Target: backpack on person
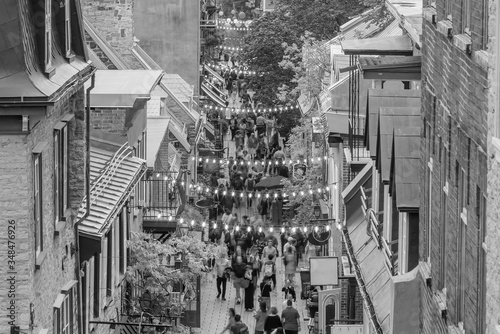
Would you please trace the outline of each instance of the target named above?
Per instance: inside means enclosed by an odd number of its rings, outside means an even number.
[[[271,276],[274,274],[274,263],[270,262],[269,262],[264,265],[264,276],[270,277]]]

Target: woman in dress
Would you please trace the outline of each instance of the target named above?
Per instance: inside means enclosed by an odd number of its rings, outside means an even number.
[[[293,249],[291,246],[287,247],[285,255],[284,253],[285,274],[285,280],[289,280],[293,285],[295,275],[296,267],[296,263],[295,252],[294,254]]]

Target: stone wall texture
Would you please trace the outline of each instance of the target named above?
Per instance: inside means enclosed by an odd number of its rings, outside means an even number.
[[[141,69],[143,68],[132,53],[131,49],[134,43],[134,21],[133,16],[134,0],[101,0],[97,1],[85,0],[82,3],[83,14],[96,29],[99,33],[116,51],[123,59],[127,66],[132,69]],[[103,56],[96,49],[98,56]],[[110,65],[105,62],[106,66]]]
[[[52,334],[53,322],[53,304],[62,287],[75,278],[74,266],[77,254],[71,252],[75,245],[73,225],[77,209],[80,205],[85,191],[85,114],[83,106],[83,86],[72,92],[68,92],[52,107],[48,107],[46,115],[32,130],[29,135],[0,135],[0,161],[7,162],[0,165],[0,211],[2,215],[0,223],[3,232],[0,253],[2,263],[0,267],[0,333],[10,333],[8,313],[11,300],[15,301],[16,309],[15,320],[12,324],[21,325],[21,332],[28,332],[30,324],[38,330],[45,328]],[[54,181],[53,177],[54,165],[54,126],[65,114],[75,114],[75,118],[69,123],[69,149],[70,153],[69,180],[71,212],[59,233],[55,234],[54,207]],[[35,268],[35,251],[33,211],[33,148],[37,145],[43,145],[42,154],[42,185],[43,249],[47,254],[39,270]],[[7,263],[9,252],[15,250],[14,267],[9,270]],[[7,239],[8,225],[15,226],[15,239]],[[30,303],[34,314],[34,321],[30,322]],[[8,297],[13,284],[15,288],[15,296]],[[15,241],[15,247],[9,248],[8,240]],[[13,277],[12,283],[6,280]]]
[[[497,102],[499,98],[499,70],[497,66],[498,58],[498,28],[500,24],[497,17],[498,1],[492,0],[489,3],[489,32],[490,36],[489,41],[490,63],[488,77],[489,88],[488,141],[488,156],[489,160],[488,167],[488,200],[487,204],[486,241],[487,254],[486,263],[487,272],[486,281],[486,316],[487,333],[499,333],[498,325],[500,324],[500,286],[499,281],[500,273],[500,269],[498,265],[500,262],[500,249],[498,245],[498,240],[500,240],[500,176],[500,152],[494,148],[491,142],[492,137],[499,137],[498,131],[495,127],[500,116]]]
[[[465,300],[463,326],[467,333],[478,333],[481,316],[478,312],[481,301],[479,289],[481,285],[480,278],[479,256],[482,243],[478,232],[479,220],[478,200],[486,191],[487,160],[486,156],[487,122],[487,72],[474,56],[482,47],[482,13],[474,10],[471,19],[472,53],[466,53],[454,45],[462,26],[460,5],[455,4],[452,11],[454,36],[451,38],[440,32],[437,25],[425,19],[423,23],[422,71],[423,93],[422,108],[423,134],[421,144],[422,160],[421,171],[420,256],[421,262],[430,259],[429,269],[430,287],[426,283],[421,286],[421,333],[447,333],[458,328],[459,283],[460,226],[465,225],[465,259],[463,276]],[[459,182],[456,171],[457,167],[464,170],[464,206],[466,210],[466,226],[460,216],[462,209],[459,205]],[[446,315],[444,320],[438,308],[437,294],[445,290]],[[436,1],[437,21],[446,20],[444,8],[445,1]],[[472,8],[481,8],[481,1],[472,0]],[[448,192],[445,198],[443,188],[447,183]],[[429,213],[432,213],[429,232]],[[432,159],[432,171],[428,166]]]

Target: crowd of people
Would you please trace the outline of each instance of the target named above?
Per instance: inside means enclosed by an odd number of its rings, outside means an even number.
[[[281,235],[281,248],[285,253],[278,251],[279,240],[271,233],[267,235],[262,232],[256,232],[250,228],[250,232],[246,233],[224,230],[220,235],[215,229],[211,235],[211,241],[223,246],[214,263],[214,270],[216,277],[217,299],[226,300],[226,290],[228,281],[232,284],[236,293],[236,305],[243,303],[245,310],[253,313],[255,320],[255,334],[263,334],[280,333],[295,334],[300,330],[300,316],[294,307],[297,296],[295,289],[295,274],[299,259],[301,258],[305,249],[304,245],[306,241],[304,235],[299,231],[292,235],[288,229]],[[223,332],[229,330],[235,334],[241,333],[241,317],[231,307],[229,321]],[[281,303],[273,292],[277,292],[277,279],[283,279],[284,284],[281,290],[284,299]],[[281,259],[285,267],[285,276],[277,278],[276,264]],[[278,314],[278,307],[282,309],[281,318]]]

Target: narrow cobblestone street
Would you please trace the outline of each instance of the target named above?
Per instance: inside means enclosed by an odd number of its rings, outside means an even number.
[[[206,273],[202,283],[201,302],[201,319],[202,327],[199,333],[219,334],[227,324],[228,320],[228,309],[232,307],[235,308],[237,314],[242,315],[242,322],[246,324],[249,328],[249,333],[254,333],[255,329],[255,320],[252,312],[245,311],[243,303],[236,306],[235,290],[230,281],[227,285],[226,302],[216,298],[217,293],[215,281],[215,272]],[[284,266],[282,261],[277,261],[276,276],[277,274],[277,286],[271,295],[271,305],[276,306],[280,315],[283,308],[284,295],[281,291],[284,283]],[[305,300],[300,299],[301,284],[299,271],[297,271],[295,278],[295,290],[297,294],[297,299],[295,307],[301,316],[301,321],[302,333],[307,333],[307,326],[308,322],[306,304]],[[257,306],[257,298],[259,294],[258,288],[255,292],[255,306]],[[298,268],[304,267],[304,261],[300,260]],[[279,239],[279,232],[274,235]],[[260,283],[262,276],[261,274],[258,281]]]

